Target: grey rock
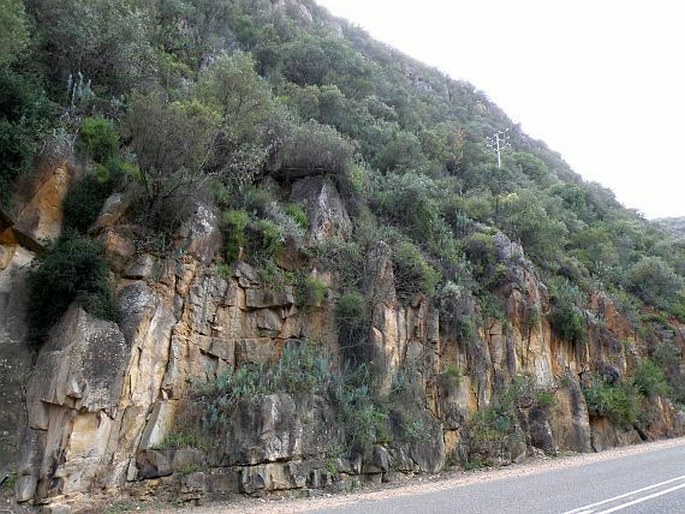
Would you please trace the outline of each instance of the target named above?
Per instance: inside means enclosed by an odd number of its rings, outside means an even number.
[[[302,424],[297,413],[295,402],[288,394],[273,394],[252,400],[238,400],[221,433],[216,436],[220,438],[221,444],[218,457],[221,465],[251,465],[290,460],[302,454]]]
[[[418,466],[421,471],[429,473],[437,473],[444,467],[445,459],[445,448],[441,425],[436,422],[430,424],[427,437],[413,443],[410,447],[410,454],[412,459]]]
[[[205,264],[209,264],[213,259],[221,245],[221,232],[218,225],[218,219],[216,215],[209,206],[203,203],[198,203],[195,208],[193,214],[189,220],[184,223],[180,231],[179,235],[181,239],[180,246],[186,252],[195,255],[199,260]]]
[[[72,305],[59,323],[51,330],[49,339],[40,351],[27,390],[27,404],[29,408],[29,422],[34,428],[48,429],[48,404],[57,405],[89,412],[106,411],[112,416],[117,405],[129,359],[129,347],[122,333],[115,323],[94,318],[77,305]]]
[[[307,212],[310,224],[310,240],[314,243],[318,243],[337,237],[348,239],[352,232],[352,223],[336,187],[323,177],[316,176],[302,179],[293,185],[291,197],[292,201],[303,203]]]
[[[237,261],[234,266],[233,277],[237,279],[241,287],[248,289],[252,287],[258,287],[260,283],[258,275],[255,269],[243,261]]]
[[[128,207],[122,194],[116,193],[107,198],[103,206],[97,219],[89,230],[92,233],[98,233],[104,229],[114,226],[125,214]]]
[[[390,457],[388,451],[385,447],[376,444],[373,448],[370,458],[364,465],[362,470],[364,474],[382,473],[387,472],[389,468]]]
[[[138,257],[124,272],[123,277],[129,279],[138,280],[147,279],[151,274],[155,265],[155,261],[153,257],[147,253]]]
[[[295,302],[294,294],[291,290],[281,291],[275,291],[271,289],[263,288],[255,288],[246,290],[246,305],[248,309],[263,309],[283,307],[291,307]]]
[[[535,407],[530,410],[528,418],[529,431],[531,439],[531,445],[542,450],[549,455],[555,455],[559,452],[554,439],[551,427],[548,419],[547,412],[543,409]]]
[[[37,486],[37,477],[33,475],[18,476],[15,483],[15,493],[17,502],[22,503],[32,500],[34,497]]]
[[[216,496],[225,496],[238,493],[241,489],[241,484],[240,480],[242,474],[231,470],[222,469],[207,476],[207,480],[208,490]]]
[[[182,479],[181,493],[184,500],[199,499],[208,491],[208,482],[206,473],[202,472],[195,472],[184,476]]]
[[[162,477],[171,475],[173,471],[169,456],[169,451],[153,450],[153,449],[140,451],[136,456],[136,465],[138,469],[138,479],[149,479]]]
[[[258,329],[268,332],[271,335],[276,336],[281,331],[283,323],[283,319],[279,313],[273,309],[261,309],[256,312],[256,324]]]
[[[199,449],[189,448],[182,448],[174,451],[171,463],[172,472],[185,472],[190,469],[197,468],[205,466],[207,461],[205,453]]]
[[[322,489],[329,485],[330,481],[330,476],[325,469],[312,469],[309,474],[307,481],[307,486],[313,489]]]

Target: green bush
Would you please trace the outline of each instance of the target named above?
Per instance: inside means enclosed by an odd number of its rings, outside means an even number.
[[[352,451],[368,452],[376,442],[388,442],[387,414],[382,404],[377,402],[370,387],[371,379],[367,368],[363,365],[354,370],[335,370],[329,357],[321,353],[321,348],[305,341],[288,344],[278,362],[262,365],[247,365],[235,370],[230,370],[217,379],[204,384],[196,385],[191,392],[188,408],[180,417],[176,428],[163,444],[164,448],[191,446],[210,450],[228,422],[238,401],[252,401],[263,395],[286,392],[298,401],[309,401],[313,395],[326,397],[335,411],[335,424],[331,428],[337,435],[339,452]]]
[[[387,428],[387,414],[384,409],[375,402],[369,384],[370,380],[366,368],[362,366],[355,373],[343,376],[335,391],[335,398],[338,409],[337,418],[343,429],[346,446],[349,450],[366,454],[371,448],[374,443],[381,442],[387,443],[390,437]]]
[[[306,307],[320,307],[326,298],[328,288],[327,288],[326,283],[316,276],[309,275],[305,278],[300,280],[297,289],[298,303]]]
[[[607,418],[616,425],[622,428],[631,428],[637,420],[637,401],[635,391],[631,386],[624,384],[612,384],[595,379],[590,386],[583,389],[587,404],[590,414]]]
[[[66,229],[73,229],[85,234],[90,226],[95,222],[102,208],[104,202],[123,181],[124,175],[121,164],[115,160],[109,160],[106,165],[99,165],[94,173],[89,173],[70,187],[63,201],[64,225]]]
[[[262,263],[271,260],[277,252],[283,245],[285,241],[281,227],[271,220],[261,219],[248,225],[248,242],[249,254],[252,260],[257,263]]]
[[[119,145],[119,135],[112,121],[100,116],[94,116],[83,119],[79,131],[79,137],[77,141],[77,150],[83,153],[88,157],[97,162],[102,163],[113,157],[117,152]]]
[[[587,339],[587,324],[579,306],[585,301],[583,293],[566,279],[562,277],[554,277],[549,283],[550,296],[552,304],[552,308],[550,316],[550,320],[553,330],[562,340],[570,342],[576,345],[580,345],[585,343]]]
[[[362,248],[358,243],[344,240],[336,237],[322,243],[315,248],[318,263],[325,270],[334,274],[337,282],[341,287],[346,289],[359,287],[364,279],[364,274],[366,257]]]
[[[680,293],[684,284],[683,278],[676,274],[670,265],[658,257],[651,256],[644,258],[631,267],[628,272],[627,283],[627,288],[645,302],[658,308],[667,309],[677,306],[680,300]]]
[[[486,462],[495,456],[502,457],[509,443],[520,441],[522,436],[519,425],[518,416],[519,410],[523,408],[536,408],[547,409],[553,406],[555,401],[554,394],[548,389],[537,384],[533,375],[516,375],[507,389],[496,394],[488,407],[478,410],[473,416],[468,425],[469,461]]]
[[[633,376],[633,385],[637,392],[648,398],[651,398],[658,395],[665,396],[670,394],[671,390],[663,370],[656,365],[652,360],[642,360],[638,366]]]
[[[7,66],[0,66],[0,136],[0,205],[7,205],[16,178],[23,172],[31,169],[32,163],[37,147],[37,143],[47,128],[52,114],[52,108],[42,87],[41,81],[30,73],[20,73]]]
[[[302,229],[307,230],[309,227],[309,219],[306,212],[300,203],[290,203],[285,206],[285,213],[293,219]]]
[[[587,332],[585,321],[582,315],[575,306],[568,302],[563,301],[559,301],[555,303],[550,316],[550,320],[552,327],[555,332],[562,340],[570,342],[577,345],[586,342]]]
[[[458,365],[454,364],[449,364],[445,369],[442,374],[446,377],[448,377],[453,380],[455,385],[457,386],[460,384],[462,377],[462,373],[461,369]]]
[[[225,250],[226,260],[230,262],[237,260],[241,253],[245,249],[247,242],[246,229],[249,222],[249,215],[246,211],[240,210],[229,210],[223,214],[221,226],[225,237]]]
[[[352,160],[355,148],[339,134],[335,129],[312,120],[307,123],[296,128],[285,141],[283,151],[283,168],[285,172],[293,175],[328,174],[345,177],[346,171]]]
[[[433,295],[436,291],[436,287],[440,277],[439,272],[430,265],[420,250],[411,242],[405,240],[398,243],[393,246],[393,258],[396,292],[401,299],[408,300],[412,299],[416,294],[421,293],[428,295]]]
[[[116,320],[118,316],[118,309],[113,289],[109,279],[109,270],[104,258],[102,246],[73,231],[68,231],[58,241],[38,268],[32,270],[28,277],[29,297],[29,308],[27,312],[27,322],[29,333],[29,340],[32,345],[38,346],[44,342],[49,330],[62,316],[74,300],[93,316],[109,320]]]

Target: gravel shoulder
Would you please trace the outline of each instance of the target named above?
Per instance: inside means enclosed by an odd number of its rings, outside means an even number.
[[[617,459],[627,456],[662,449],[685,445],[685,437],[675,439],[653,442],[591,454],[573,454],[550,458],[540,458],[498,469],[489,469],[470,472],[452,471],[430,476],[421,476],[402,483],[377,486],[366,486],[357,492],[345,494],[323,494],[308,498],[299,499],[270,497],[259,499],[240,498],[230,502],[209,503],[199,507],[165,508],[154,508],[155,512],[166,514],[208,514],[238,512],[249,514],[272,514],[304,512],[326,509],[363,502],[411,495],[442,490],[484,481],[499,480],[515,477],[528,476],[559,469],[583,466],[592,463]]]

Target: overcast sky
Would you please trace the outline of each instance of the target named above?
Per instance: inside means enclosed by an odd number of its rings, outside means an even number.
[[[465,79],[484,92],[530,135],[545,141],[582,176],[612,189],[624,205],[640,210],[646,217],[685,216],[685,203],[681,200],[685,177],[680,153],[685,147],[685,27],[685,4],[675,0],[626,1],[606,0],[446,0],[316,0],[335,14],[363,27],[375,37],[458,79]]]

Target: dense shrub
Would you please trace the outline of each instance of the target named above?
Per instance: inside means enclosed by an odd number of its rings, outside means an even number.
[[[351,291],[341,296],[338,300],[335,307],[335,318],[338,329],[340,345],[347,362],[354,366],[357,366],[367,361],[368,331],[369,327],[368,312],[366,302],[363,296],[358,291]]]
[[[509,452],[513,446],[522,441],[523,435],[519,422],[519,411],[526,408],[549,409],[555,404],[555,397],[551,389],[538,385],[532,375],[516,375],[509,386],[495,395],[489,406],[478,410],[468,423],[468,467],[474,467],[491,463],[494,458],[502,458],[509,459],[513,456]]]
[[[550,294],[552,305],[552,309],[549,318],[553,329],[558,336],[563,340],[578,345],[585,344],[587,337],[587,323],[578,304],[584,301],[583,295],[578,288],[562,277],[555,277],[549,284]]]
[[[360,287],[365,277],[365,266],[366,260],[362,248],[358,243],[344,240],[339,238],[333,238],[330,240],[326,241],[319,245],[315,249],[318,261],[322,268],[327,271],[332,272],[336,278],[339,285],[344,289],[352,289]]]
[[[110,160],[104,165],[98,165],[95,172],[86,174],[82,179],[74,183],[69,189],[63,201],[64,224],[65,228],[77,230],[82,233],[86,233],[89,227],[94,223],[102,208],[104,202],[122,183],[125,177],[125,164],[115,160]]]
[[[39,266],[30,273],[28,280],[30,307],[27,312],[27,321],[30,343],[37,346],[44,342],[50,328],[59,320],[74,300],[93,316],[110,320],[117,320],[118,310],[113,289],[109,279],[109,270],[104,258],[101,245],[73,231],[68,231],[58,241]]]
[[[288,343],[278,362],[261,365],[252,364],[229,370],[216,380],[196,386],[191,393],[188,409],[180,415],[178,426],[164,444],[171,447],[193,446],[211,450],[226,426],[239,401],[255,401],[261,396],[276,393],[287,393],[297,400],[310,401],[312,395],[327,397],[335,413],[334,424],[329,427],[336,436],[336,445],[328,450],[332,457],[336,457],[341,453],[369,451],[374,443],[388,440],[387,413],[372,393],[370,374],[364,365],[354,370],[334,368],[330,359],[318,346],[305,341]]]
[[[413,172],[408,172],[402,175],[389,175],[383,178],[377,177],[374,184],[377,208],[379,214],[387,218],[396,225],[402,227],[416,240],[430,244],[438,238],[443,224],[441,213],[442,201],[446,200],[447,192],[435,181],[429,177]]]
[[[84,153],[88,157],[96,161],[101,163],[113,157],[118,150],[119,142],[119,134],[111,120],[106,119],[101,116],[94,116],[83,119],[79,131],[79,137],[77,143],[77,149]]]
[[[12,185],[19,174],[30,169],[40,138],[50,124],[53,109],[46,96],[40,80],[30,73],[20,73],[7,66],[0,66],[0,132],[0,205],[8,203]]]
[[[297,299],[299,304],[305,307],[314,308],[320,307],[326,298],[328,288],[327,287],[325,282],[318,277],[313,275],[306,275],[308,276],[299,279],[297,286]]]
[[[632,382],[636,391],[646,397],[651,398],[658,395],[667,395],[671,393],[671,389],[667,381],[664,371],[660,368],[651,360],[642,360],[638,366],[633,376]]]
[[[405,240],[393,245],[393,260],[396,291],[399,297],[405,300],[409,300],[419,293],[430,295],[434,294],[440,277],[439,272],[429,264],[422,252],[411,242]]]
[[[327,125],[323,125],[315,121],[310,121],[307,123],[296,127],[284,143],[282,161],[282,167],[286,173],[295,177],[316,174],[330,174],[334,176],[345,176],[346,171],[352,160],[355,148],[347,141],[333,128]]]
[[[252,261],[256,263],[261,263],[271,260],[283,245],[285,241],[282,229],[278,224],[270,220],[264,219],[260,219],[249,224],[247,232],[248,236],[248,253]]]
[[[630,385],[618,383],[609,383],[595,379],[590,386],[583,389],[589,411],[591,415],[606,417],[613,423],[618,426],[624,428],[629,428],[633,426],[637,420],[637,400],[635,391]]]
[[[633,266],[628,272],[628,281],[627,288],[648,304],[661,308],[669,308],[678,301],[678,296],[684,284],[682,277],[678,276],[668,264],[658,257],[645,257]]]
[[[303,206],[299,203],[288,203],[285,207],[285,213],[293,219],[297,225],[299,225],[302,229],[307,230],[309,227],[309,219],[307,214]]]
[[[249,216],[247,212],[240,210],[230,210],[223,214],[221,226],[225,237],[225,250],[226,260],[230,262],[238,259],[245,248],[247,242],[246,229],[249,222]]]

